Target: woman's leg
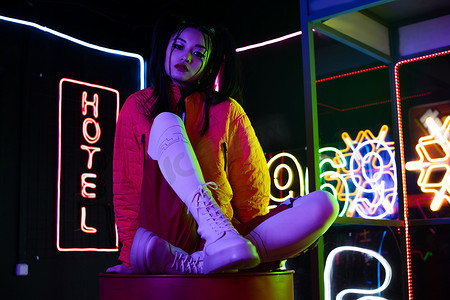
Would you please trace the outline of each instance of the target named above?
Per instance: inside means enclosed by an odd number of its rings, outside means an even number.
[[[240,236],[220,209],[208,188],[216,188],[215,183],[205,183],[200,167],[186,133],[183,123],[179,117],[171,113],[162,113],[155,118],[150,132],[148,153],[152,159],[156,160],[164,177],[179,197],[183,201],[198,224],[198,232],[205,241],[203,268],[206,274],[228,269],[255,267],[259,262],[259,258],[255,248],[249,241]]]
[[[337,201],[330,193],[323,191],[315,191],[305,196],[290,200],[280,206],[279,212],[268,217],[262,216],[260,220],[255,219],[250,229],[247,229],[248,234],[240,230],[240,232],[256,246],[259,255],[262,263],[290,258],[299,255],[325,233],[335,220],[337,216],[339,207]],[[287,208],[282,206],[287,204]]]
[[[235,225],[239,232],[255,245],[262,263],[268,263],[294,257],[300,254],[313,244],[318,238],[324,234],[336,219],[338,212],[338,204],[332,195],[323,191],[315,191],[303,197],[288,200],[266,215],[257,217],[249,222]],[[134,256],[145,262],[138,264],[142,267],[133,267],[134,272],[171,273],[180,273],[180,269],[184,273],[206,273],[203,267],[204,251],[199,251],[189,255],[180,249],[173,246],[169,243],[150,232],[139,229],[132,248],[132,267],[135,263]],[[135,249],[145,249],[141,255],[134,254]],[[150,243],[142,243],[146,240],[153,241]],[[138,247],[139,243],[146,247]],[[138,236],[145,235],[145,239]]]

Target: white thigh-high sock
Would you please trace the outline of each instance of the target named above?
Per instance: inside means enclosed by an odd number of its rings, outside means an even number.
[[[148,149],[148,153],[152,159],[157,160],[161,171],[165,179],[185,204],[192,200],[194,191],[198,190],[198,186],[205,183],[199,164],[187,135],[183,122],[177,115],[167,112],[163,112],[156,117],[154,121],[150,132]]]

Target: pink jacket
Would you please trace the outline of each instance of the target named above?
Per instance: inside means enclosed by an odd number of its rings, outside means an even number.
[[[206,182],[212,181],[218,184],[220,188],[212,191],[214,197],[227,217],[238,223],[247,222],[256,216],[266,214],[270,195],[270,179],[265,157],[248,118],[241,106],[233,98],[216,105],[210,107],[210,126],[208,132],[202,137],[200,133],[202,123],[197,116],[203,116],[203,96],[199,93],[195,93],[186,98],[186,117],[185,124],[187,132],[201,167]],[[138,218],[140,207],[144,160],[146,153],[151,125],[142,112],[141,103],[149,103],[152,88],[148,88],[135,93],[128,98],[121,111],[116,129],[113,166],[113,183],[115,216],[120,238],[123,245],[119,259],[129,267],[129,252],[135,232],[139,226]],[[173,86],[174,99],[179,99],[179,87]]]

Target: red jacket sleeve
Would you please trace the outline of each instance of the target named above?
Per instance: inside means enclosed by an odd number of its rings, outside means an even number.
[[[241,107],[236,102],[235,111],[231,111],[230,132],[230,143],[228,152],[229,156],[229,181],[232,187],[233,193],[233,198],[231,202],[234,210],[235,217],[241,222],[246,222],[258,215],[262,215],[266,214],[270,198],[270,177],[265,157],[259,142],[247,116]]]
[[[144,146],[141,141],[142,137],[137,133],[138,129],[136,120],[139,116],[136,106],[136,102],[129,98],[122,109],[120,113],[116,128],[113,163],[113,198],[116,224],[118,228],[119,237],[122,243],[122,247],[119,259],[130,268],[129,261],[130,250],[135,233],[139,225],[138,219],[140,207],[142,178],[143,174]]]

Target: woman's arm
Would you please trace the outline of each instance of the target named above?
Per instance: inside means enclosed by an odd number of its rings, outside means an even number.
[[[236,111],[231,114],[232,118],[230,122],[230,140],[228,152],[229,181],[233,191],[233,198],[231,202],[234,210],[234,216],[241,222],[247,222],[256,216],[266,214],[270,198],[270,178],[266,160],[262,149],[251,124],[247,116],[241,107],[237,104]]]
[[[136,125],[135,121],[138,116],[135,101],[127,100],[121,111],[116,128],[113,164],[113,190],[114,194],[113,198],[116,224],[118,228],[119,237],[123,245],[121,251],[119,259],[128,267],[130,267],[129,262],[130,251],[134,235],[139,226],[138,218],[139,216],[143,166],[143,147],[140,136],[136,132]]]

